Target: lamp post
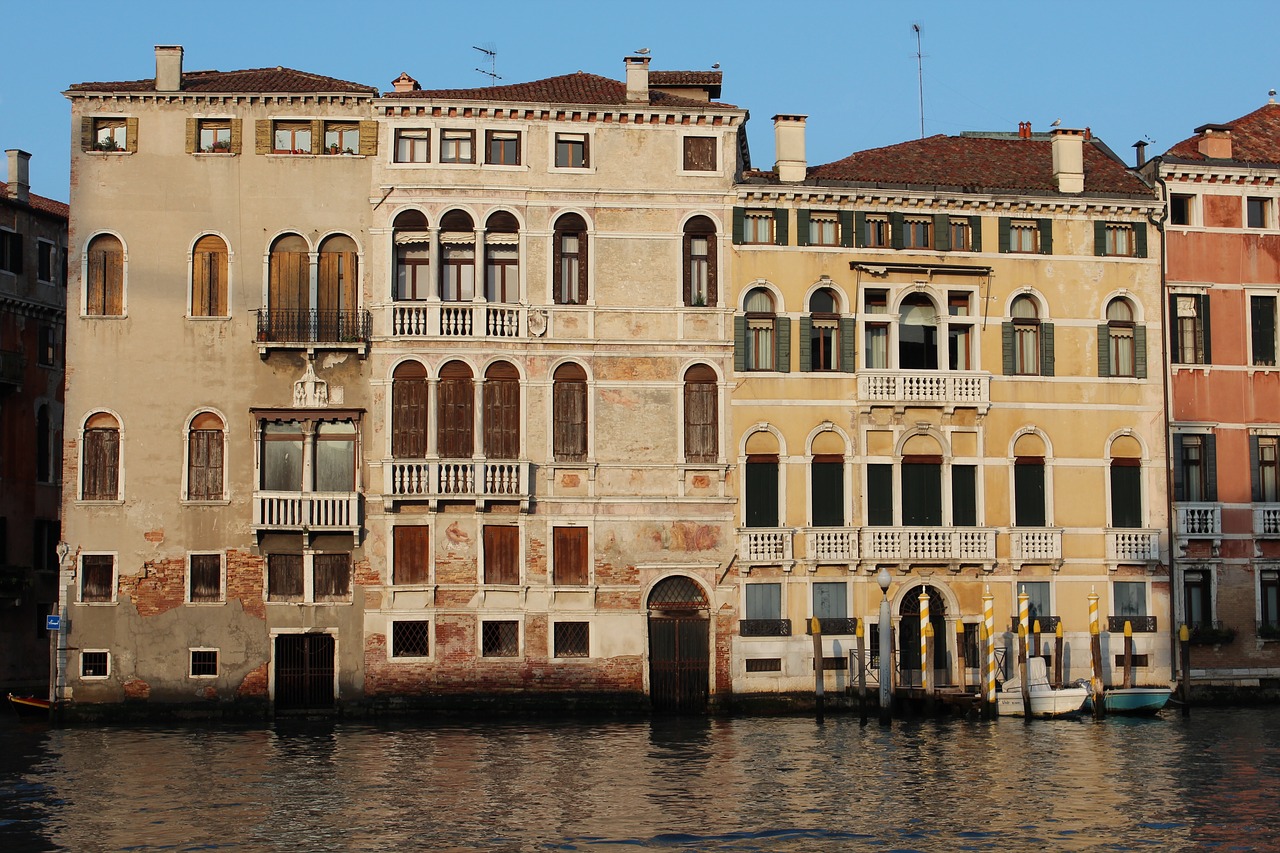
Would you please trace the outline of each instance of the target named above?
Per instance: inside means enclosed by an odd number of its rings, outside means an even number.
[[[888,570],[882,566],[875,578],[882,592],[879,615],[879,671],[880,693],[880,719],[882,724],[888,724],[891,719],[892,685],[891,650],[891,613],[887,593],[891,580]]]

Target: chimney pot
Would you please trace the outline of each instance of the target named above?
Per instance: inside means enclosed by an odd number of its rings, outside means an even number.
[[[8,158],[8,196],[24,204],[29,204],[30,195],[29,176],[29,167],[30,153],[19,149],[7,149],[6,153]]]
[[[1198,150],[1205,158],[1230,160],[1233,155],[1233,145],[1231,128],[1223,125],[1205,125],[1195,129],[1201,135],[1198,144]]]
[[[1083,146],[1086,131],[1075,129],[1055,128],[1052,133],[1051,142],[1053,177],[1057,183],[1059,192],[1066,193],[1080,193],[1084,191]]]
[[[776,160],[775,167],[779,180],[783,182],[793,183],[805,181],[807,173],[807,163],[805,145],[805,127],[807,115],[780,114],[774,116]]]
[[[393,89],[397,92],[416,91],[421,89],[420,84],[406,72],[402,72],[400,76],[393,81]]]
[[[650,56],[626,56],[624,60],[626,88],[626,99],[628,103],[641,103],[648,104],[650,99],[649,88],[649,68]]]
[[[176,92],[182,90],[183,64],[183,47],[179,45],[156,45],[155,50],[156,67],[155,86],[157,92]]]

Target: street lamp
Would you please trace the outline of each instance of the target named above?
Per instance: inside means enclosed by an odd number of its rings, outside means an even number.
[[[882,566],[876,576],[876,580],[882,592],[879,616],[879,671],[880,693],[880,719],[882,724],[890,723],[892,694],[891,689],[892,674],[891,665],[891,613],[887,593],[892,580],[888,570]]]

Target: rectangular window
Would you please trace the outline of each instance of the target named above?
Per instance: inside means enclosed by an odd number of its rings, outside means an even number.
[[[831,371],[837,369],[837,352],[839,333],[839,318],[835,316],[812,315],[810,319],[810,361],[808,366],[811,371]]]
[[[319,602],[348,601],[351,596],[351,578],[352,574],[351,553],[320,553],[312,555],[314,600]]]
[[[312,127],[309,121],[275,121],[272,126],[273,136],[272,153],[279,154],[312,154]]]
[[[778,620],[782,618],[781,597],[781,583],[751,583],[745,585],[745,618],[749,620]]]
[[[1137,459],[1113,459],[1110,469],[1111,501],[1111,527],[1129,529],[1142,527],[1143,514],[1141,482],[1141,468]]]
[[[683,167],[685,171],[716,171],[716,139],[712,137],[696,137],[690,136],[683,139]]]
[[[440,163],[475,163],[474,145],[475,139],[474,131],[468,130],[452,130],[446,129],[441,132],[441,140]]]
[[[886,248],[890,246],[891,240],[891,229],[888,217],[879,215],[868,215],[865,219],[863,246],[873,248]]]
[[[1261,628],[1272,637],[1280,635],[1280,572],[1268,570],[1260,572],[1260,583],[1259,592],[1261,600],[1260,602]]]
[[[1250,316],[1252,363],[1257,366],[1275,366],[1277,362],[1276,357],[1277,348],[1276,331],[1276,297],[1268,296],[1250,295]]]
[[[750,673],[775,672],[781,672],[782,668],[782,662],[780,658],[749,658],[744,661],[745,665],[745,672]]]
[[[972,247],[972,234],[969,222],[958,218],[951,218],[950,223],[950,245],[952,251],[969,251]]]
[[[560,585],[584,585],[588,583],[587,536],[587,529],[580,527],[553,527],[553,583]]]
[[[778,528],[778,457],[771,456],[748,456],[744,477],[744,483],[746,492],[745,509],[745,526],[752,528]]]
[[[189,559],[189,601],[196,603],[214,603],[223,601],[222,580],[222,560],[220,554],[190,554]]]
[[[267,601],[302,601],[304,592],[303,554],[268,554],[267,559]]]
[[[1135,252],[1133,225],[1108,223],[1104,226],[1105,236],[1105,244],[1104,251],[1107,256],[1133,256]]]
[[[743,244],[772,244],[774,240],[774,219],[773,212],[768,210],[747,210],[744,215]]]
[[[1045,468],[1043,457],[1019,457],[1015,460],[1014,475],[1015,499],[1015,525],[1019,527],[1044,527],[1046,523],[1046,507]]]
[[[218,673],[218,651],[214,649],[191,649],[190,656],[189,674],[191,678],[210,677],[216,677]]]
[[[52,367],[57,367],[57,338],[55,326],[49,325],[40,325],[38,333],[38,344],[37,357],[39,366]]]
[[[515,131],[486,131],[486,137],[487,165],[519,165],[521,161],[520,152],[520,133]]]
[[[775,321],[774,317],[762,318],[747,317],[746,322],[746,345],[745,366],[747,370],[769,371],[774,369],[774,347]]]
[[[231,121],[227,119],[200,119],[198,123],[198,149],[199,153],[226,154],[231,154]]]
[[[405,584],[423,584],[429,582],[430,552],[430,527],[423,525],[399,525],[393,528],[393,546],[394,550],[393,583],[398,585]]]
[[[520,583],[519,558],[519,528],[515,526],[493,525],[485,525],[483,529],[484,561],[484,583],[514,585]]]
[[[1146,590],[1148,586],[1143,582],[1134,582],[1116,581],[1113,585],[1114,606],[1113,611],[1114,615],[1123,619],[1127,618],[1147,616]]]
[[[395,132],[395,163],[426,163],[430,161],[430,129],[402,129]]]
[[[706,236],[692,236],[688,237],[689,253],[689,283],[690,287],[689,304],[693,306],[707,306],[709,298],[710,264],[710,243]]]
[[[113,601],[115,590],[115,559],[113,555],[90,554],[81,556],[81,602],[94,602],[103,603]]]
[[[392,656],[397,658],[404,657],[427,657],[429,653],[429,622],[425,620],[397,620],[392,622]]]
[[[1273,436],[1256,436],[1257,471],[1253,499],[1259,502],[1275,503],[1280,501],[1280,438]]]
[[[10,231],[0,230],[0,271],[21,274],[23,267],[22,259],[23,255],[23,235]]]
[[[840,456],[815,456],[811,465],[811,508],[814,527],[841,527],[845,525],[844,506],[844,488],[843,484],[844,462]]]
[[[1014,220],[1009,223],[1009,252],[1020,253],[1035,253],[1039,251],[1039,228],[1037,223],[1033,221]]]
[[[1178,480],[1182,487],[1175,499],[1180,501],[1197,502],[1206,500],[1205,465],[1205,456],[1204,437],[1200,435],[1180,435],[1175,437],[1180,448],[1180,458],[1176,461],[1180,468]]]
[[[81,678],[106,678],[109,674],[109,652],[102,650],[83,650],[81,654]]]
[[[1052,613],[1050,602],[1051,586],[1049,582],[1038,581],[1034,582],[1018,582],[1018,592],[1028,594],[1028,630],[1034,630],[1035,622],[1040,619],[1042,631],[1049,631],[1048,618]],[[1018,599],[1018,606],[1020,609],[1020,599]]]
[[[940,526],[942,522],[942,501],[941,464],[936,457],[909,457],[904,459],[901,468],[902,490],[902,522],[904,526]]]
[[[809,228],[808,241],[811,246],[840,246],[839,223],[837,215],[833,213],[817,213],[811,212],[809,216]]]
[[[1174,363],[1185,364],[1207,364],[1205,343],[1207,295],[1176,295],[1172,297],[1174,305]]]
[[[40,282],[49,283],[54,283],[56,251],[55,245],[51,242],[43,240],[37,240],[37,277]]]
[[[843,582],[814,582],[813,587],[813,615],[820,619],[848,619],[847,583]]]
[[[977,467],[973,465],[951,465],[952,493],[952,524],[958,527],[970,527],[977,526]]]
[[[1196,569],[1184,570],[1183,592],[1184,596],[1184,621],[1192,630],[1212,628],[1212,605],[1210,575],[1208,571]]]
[[[903,248],[916,248],[925,249],[932,248],[932,229],[933,223],[932,219],[908,217],[903,219]]]
[[[575,657],[589,657],[589,623],[581,621],[554,623],[554,656],[558,658]]]
[[[1246,203],[1247,216],[1246,221],[1247,227],[1260,229],[1269,227],[1270,215],[1270,199],[1263,197],[1248,197]]]
[[[589,164],[588,139],[586,134],[571,133],[557,133],[555,137],[555,166],[562,168],[587,168]]]
[[[353,155],[360,153],[360,122],[336,122],[330,121],[324,123],[324,144],[323,153],[332,155],[343,154]]]
[[[487,657],[517,657],[519,653],[519,622],[512,620],[486,621],[482,623],[482,656]]]
[[[1171,195],[1170,206],[1170,224],[1185,226],[1192,224],[1194,196],[1187,194],[1175,194]]]
[[[868,464],[866,468],[867,472],[866,511],[868,526],[892,526],[894,522],[893,466],[889,464]]]
[[[127,120],[123,118],[98,118],[93,121],[93,150],[115,152],[127,150],[128,145],[127,132]]]

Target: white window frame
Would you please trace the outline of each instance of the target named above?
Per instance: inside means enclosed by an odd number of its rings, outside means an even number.
[[[506,662],[522,660],[526,657],[526,640],[525,621],[523,615],[517,614],[485,613],[478,620],[478,629],[476,633],[476,640],[475,655],[478,661],[487,661]],[[483,654],[484,644],[484,625],[490,622],[515,622],[517,627],[517,654],[513,656],[487,656]]]
[[[188,650],[188,678],[199,680],[213,680],[218,678],[221,674],[221,658],[219,649],[210,647],[190,647]],[[212,674],[196,674],[193,672],[194,666],[194,652],[212,652],[215,656],[215,672]]]
[[[695,128],[686,131],[682,130],[678,135],[677,150],[678,161],[677,166],[677,174],[681,176],[696,176],[713,177],[723,175],[725,170],[723,133],[714,133],[700,132]],[[714,139],[716,166],[715,170],[687,170],[684,166],[684,159],[685,139],[690,137],[709,138]]]
[[[425,613],[396,611],[388,617],[386,634],[387,652],[387,661],[392,664],[401,663],[420,663],[434,660],[436,647],[435,629],[437,621]],[[394,626],[395,622],[427,622],[428,655],[405,655],[397,656],[394,644]]]
[[[591,174],[596,173],[599,153],[596,144],[595,127],[575,127],[571,130],[567,129],[555,129],[547,134],[548,173],[577,174]],[[575,136],[582,136],[586,141],[586,153],[587,165],[582,167],[558,166],[556,158],[557,142],[562,135]]]
[[[589,661],[596,657],[595,638],[594,621],[585,613],[566,612],[550,616],[548,620],[549,629],[548,634],[548,660],[554,664],[571,665]],[[586,623],[588,632],[587,655],[560,656],[556,654],[555,637],[555,626],[559,623]]]
[[[119,553],[114,551],[87,551],[79,553],[77,559],[76,603],[85,606],[116,606],[118,602],[118,593],[120,568]],[[85,577],[84,560],[85,556],[110,556],[112,560],[111,596],[109,601],[83,601],[83,589]]]
[[[78,678],[83,681],[104,681],[110,679],[112,672],[112,656],[109,649],[88,648],[80,649],[79,658]],[[84,675],[84,656],[91,653],[95,654],[100,653],[106,656],[107,667],[106,674],[102,675]]]
[[[83,244],[83,248],[80,253],[80,296],[79,317],[98,321],[120,321],[129,317],[129,252],[128,245],[121,234],[113,230],[100,230],[89,235]],[[88,265],[89,247],[98,236],[112,236],[121,243],[121,313],[117,315],[97,314],[87,314]]]
[[[226,553],[221,551],[189,551],[186,556],[186,571],[184,581],[184,604],[199,606],[221,606],[227,604],[227,586]],[[193,601],[191,585],[191,560],[192,556],[216,556],[219,560],[219,597],[217,601]]]
[[[187,294],[186,319],[198,322],[225,322],[231,319],[234,296],[233,288],[235,265],[235,253],[227,236],[219,231],[207,230],[202,232],[192,240],[187,253]],[[215,236],[222,240],[227,252],[227,272],[226,291],[227,313],[222,316],[195,315],[193,310],[194,292],[194,251],[196,243],[206,236]]]

